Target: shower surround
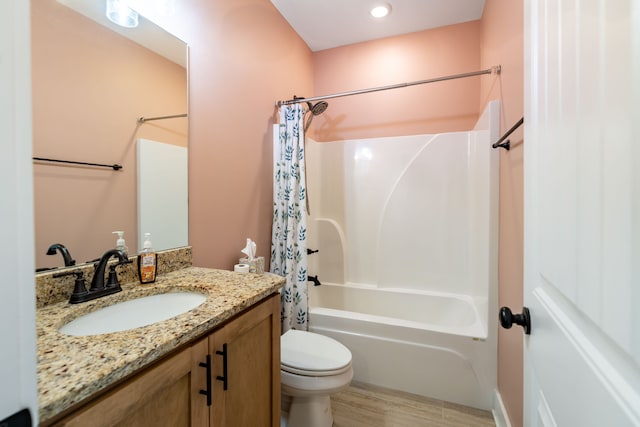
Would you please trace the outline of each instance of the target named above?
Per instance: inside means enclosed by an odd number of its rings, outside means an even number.
[[[497,368],[497,284],[498,152],[490,147],[499,135],[499,102],[489,104],[472,131],[321,143],[307,141],[307,171],[310,202],[309,248],[320,250],[309,257],[309,273],[317,276],[323,285],[310,288],[310,330],[334,337],[349,347],[353,354],[355,380],[485,409],[493,408]]]

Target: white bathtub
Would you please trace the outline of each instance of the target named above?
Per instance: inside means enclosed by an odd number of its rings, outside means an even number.
[[[317,275],[323,285],[310,288],[309,329],[335,338],[350,348],[354,355],[354,380],[490,410],[497,382],[498,220],[498,152],[490,147],[499,135],[499,103],[493,100],[486,108],[473,131],[391,137],[317,143],[307,139],[307,182],[311,210],[308,223],[308,247],[320,251],[308,258],[308,274]]]
[[[378,288],[367,286],[324,283],[309,289],[310,313],[310,330],[335,338],[349,348],[353,354],[354,380],[487,410],[491,409],[496,374],[495,331],[488,331],[479,314],[487,311],[487,302],[473,299],[467,296],[398,288]]]

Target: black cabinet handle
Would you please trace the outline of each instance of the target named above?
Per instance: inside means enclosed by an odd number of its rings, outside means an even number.
[[[228,376],[227,357],[228,353],[227,352],[227,343],[223,344],[223,350],[221,351],[216,351],[216,355],[221,355],[223,358],[223,375],[221,376],[216,376],[216,380],[224,381],[223,382],[223,389],[226,391],[228,388]]]
[[[3,420],[0,420],[0,427],[32,427],[32,418],[29,409],[25,408]]]
[[[501,326],[506,329],[510,329],[514,323],[523,327],[525,334],[530,335],[531,331],[531,321],[529,309],[524,306],[521,314],[513,314],[509,307],[502,307],[499,312],[499,318]]]
[[[212,398],[211,375],[211,355],[207,354],[205,363],[201,362],[199,364],[200,367],[206,367],[206,390],[199,390],[199,394],[206,395],[207,399],[207,406],[211,406],[212,402]]]

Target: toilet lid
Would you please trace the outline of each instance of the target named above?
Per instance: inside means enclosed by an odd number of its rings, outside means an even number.
[[[291,371],[326,372],[327,371],[339,371],[349,366],[351,362],[352,356],[351,352],[343,345],[337,341],[329,337],[314,333],[295,330],[290,330],[281,336],[281,365],[283,369]]]

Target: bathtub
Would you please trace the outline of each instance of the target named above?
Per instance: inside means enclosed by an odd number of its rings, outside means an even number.
[[[497,400],[498,224],[499,211],[498,194],[499,153],[490,146],[499,136],[499,103],[493,100],[486,108],[472,131],[374,138],[317,143],[307,138],[307,184],[311,209],[308,221],[308,247],[319,251],[308,257],[308,273],[317,276],[323,285],[309,288],[309,330],[333,337],[351,349],[356,381],[489,410]]]
[[[354,381],[366,383],[487,410],[492,409],[496,370],[495,338],[497,331],[489,331],[481,313],[488,311],[487,301],[469,296],[400,288],[380,288],[364,285],[324,283],[309,288],[309,327],[311,331],[332,337],[347,346],[353,354]]]

